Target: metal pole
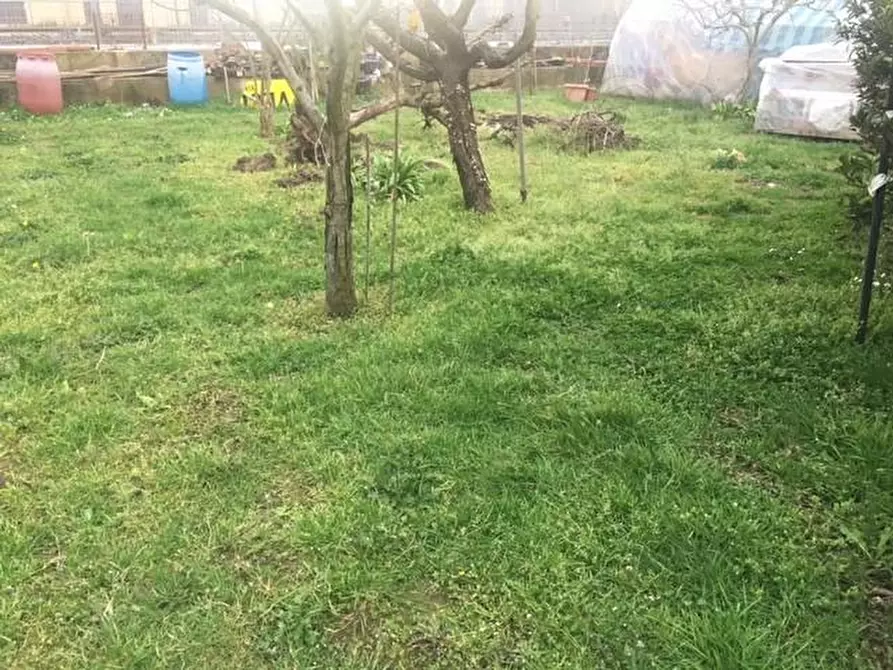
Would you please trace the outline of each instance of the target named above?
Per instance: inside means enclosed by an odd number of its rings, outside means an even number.
[[[536,43],[534,43],[531,53],[532,71],[532,77],[530,81],[530,94],[533,95],[538,89],[538,80],[537,53]]]
[[[862,282],[859,322],[855,341],[860,344],[866,341],[869,317],[877,259],[879,240],[883,224],[884,204],[886,187],[883,182],[874,190],[872,217],[867,254],[865,261]],[[887,134],[890,119],[885,117],[878,167],[878,175],[886,176],[890,166],[889,144]],[[893,107],[893,82],[889,82],[885,113]]]
[[[401,74],[399,64],[401,56],[399,39],[396,44],[397,56],[397,66],[395,70],[395,97],[397,105],[395,110],[394,127],[394,133],[392,189],[391,195],[392,205],[390,237],[389,282],[389,298],[388,305],[389,313],[393,313],[395,298],[395,274],[398,213],[398,201],[396,185],[396,178],[399,166],[399,154],[400,118]],[[400,5],[398,0],[395,8],[396,24],[400,27]]]
[[[370,273],[371,231],[371,176],[372,174],[370,141],[368,133],[365,136],[366,185],[365,230],[365,259],[364,282],[364,301],[368,306],[368,297]]]
[[[520,197],[522,203],[526,203],[528,194],[525,147],[523,106],[522,93],[522,72],[520,59],[515,61],[515,87],[517,118],[517,133],[519,164],[520,186]]]

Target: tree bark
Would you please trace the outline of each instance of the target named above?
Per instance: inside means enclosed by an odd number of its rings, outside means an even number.
[[[444,120],[446,124],[451,152],[458,174],[466,207],[482,214],[491,212],[493,207],[490,183],[480,151],[469,84],[468,70],[444,76],[441,82],[441,88],[444,110]]]
[[[326,308],[328,315],[335,317],[350,317],[357,311],[357,302],[353,266],[352,222],[353,214],[353,192],[350,132],[351,126],[351,113],[362,49],[362,36],[355,31],[346,29],[342,7],[337,0],[327,0],[330,22],[335,28],[329,55],[326,101],[326,118],[323,133],[326,150],[326,201],[325,210]]]
[[[352,224],[353,200],[353,189],[351,177],[351,147],[349,129],[334,120],[326,135],[326,147],[328,162],[326,184],[325,227],[326,304],[328,315],[336,317],[349,317],[357,310],[357,300],[353,273]]]

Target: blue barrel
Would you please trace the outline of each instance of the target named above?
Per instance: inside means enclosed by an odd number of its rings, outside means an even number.
[[[169,52],[167,64],[169,95],[171,102],[175,104],[201,104],[207,102],[208,94],[205,69],[202,55],[197,52]]]

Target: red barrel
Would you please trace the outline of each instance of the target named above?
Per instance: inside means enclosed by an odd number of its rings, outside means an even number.
[[[63,106],[61,76],[54,56],[50,53],[36,52],[23,52],[17,54],[16,73],[16,78],[18,101],[20,106],[31,113],[44,115],[61,113]]]

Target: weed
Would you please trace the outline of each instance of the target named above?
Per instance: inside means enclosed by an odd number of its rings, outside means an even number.
[[[755,119],[756,113],[756,103],[752,101],[741,103],[736,103],[728,101],[720,101],[712,105],[711,109],[713,116],[719,119],[724,120],[738,119],[747,122],[751,127]]]
[[[712,162],[713,169],[720,169],[729,170],[736,169],[747,163],[747,159],[743,153],[735,149],[721,149],[715,151]]]

